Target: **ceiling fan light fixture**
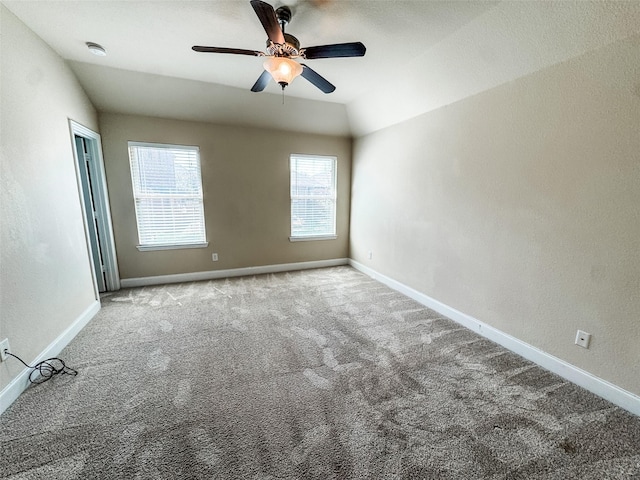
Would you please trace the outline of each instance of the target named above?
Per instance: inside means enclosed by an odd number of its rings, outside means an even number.
[[[323,45],[301,48],[298,39],[284,31],[291,18],[292,12],[289,7],[282,6],[275,10],[272,5],[262,0],[250,0],[251,5],[267,35],[266,52],[244,49],[193,45],[192,50],[202,52],[268,57],[264,64],[264,70],[251,88],[251,92],[262,92],[268,84],[271,76],[277,84],[281,84],[284,100],[284,90],[297,76],[301,76],[324,93],[331,93],[337,88],[319,74],[306,65],[293,60],[301,58],[307,60],[326,58],[357,57],[365,56],[366,48],[361,42],[354,42]]]
[[[297,62],[285,57],[269,57],[264,63],[265,70],[269,72],[275,81],[283,87],[290,84],[293,80],[302,73],[303,67]]]

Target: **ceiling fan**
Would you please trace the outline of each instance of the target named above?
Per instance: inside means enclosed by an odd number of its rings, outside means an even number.
[[[364,56],[367,48],[360,42],[333,44],[302,48],[297,38],[285,32],[285,27],[290,21],[292,14],[291,9],[286,6],[281,6],[275,10],[271,5],[260,0],[250,0],[251,4],[267,34],[266,52],[232,48],[201,46],[193,46],[192,49],[197,52],[220,53],[267,57],[264,66],[265,70],[260,76],[251,89],[252,92],[260,92],[265,89],[271,77],[284,89],[297,75],[301,76],[325,93],[331,93],[337,88],[319,74],[303,63],[299,63],[296,59],[310,59]]]

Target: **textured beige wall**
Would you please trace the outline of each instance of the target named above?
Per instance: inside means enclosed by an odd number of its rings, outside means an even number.
[[[296,133],[247,127],[233,127],[204,123],[104,113],[99,116],[116,246],[121,278],[130,278],[340,258],[348,257],[349,214],[351,162],[351,140],[347,138]],[[127,146],[128,141],[192,145],[200,146],[208,248],[139,252],[136,247],[138,240]],[[338,156],[338,187],[337,240],[290,242],[289,169],[289,156],[292,152]],[[219,262],[213,262],[210,255],[214,252],[219,253]],[[281,105],[274,105],[275,115]]]
[[[640,141],[640,37],[636,36],[361,138],[354,142],[350,257],[386,275],[635,394],[640,394]],[[593,333],[591,348],[586,350],[573,345],[577,328]]]
[[[92,129],[97,130],[96,113],[77,81],[62,59],[28,29],[10,12],[0,4],[0,28],[2,32],[0,51],[1,94],[0,99],[0,299],[0,339],[8,338],[12,351],[28,362],[32,361],[96,300],[83,223],[68,120],[70,118]],[[0,363],[0,390],[25,367],[12,360]]]

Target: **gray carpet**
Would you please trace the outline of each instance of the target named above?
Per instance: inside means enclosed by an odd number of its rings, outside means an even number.
[[[103,297],[103,310],[60,355],[81,373],[76,377],[62,376],[27,390],[0,419],[0,477],[13,479],[521,479],[617,479],[640,478],[640,419],[534,365],[347,266],[327,269],[125,290]]]

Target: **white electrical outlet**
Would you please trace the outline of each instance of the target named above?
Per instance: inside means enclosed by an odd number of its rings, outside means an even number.
[[[588,349],[590,341],[591,335],[592,334],[579,330],[578,329],[575,340],[575,344],[581,347]]]
[[[218,255],[217,253],[213,253],[212,256],[212,261],[216,262],[217,260],[218,262]]]
[[[9,343],[8,339],[5,339],[0,342],[0,361],[4,361],[7,357],[5,350],[10,350]]]

